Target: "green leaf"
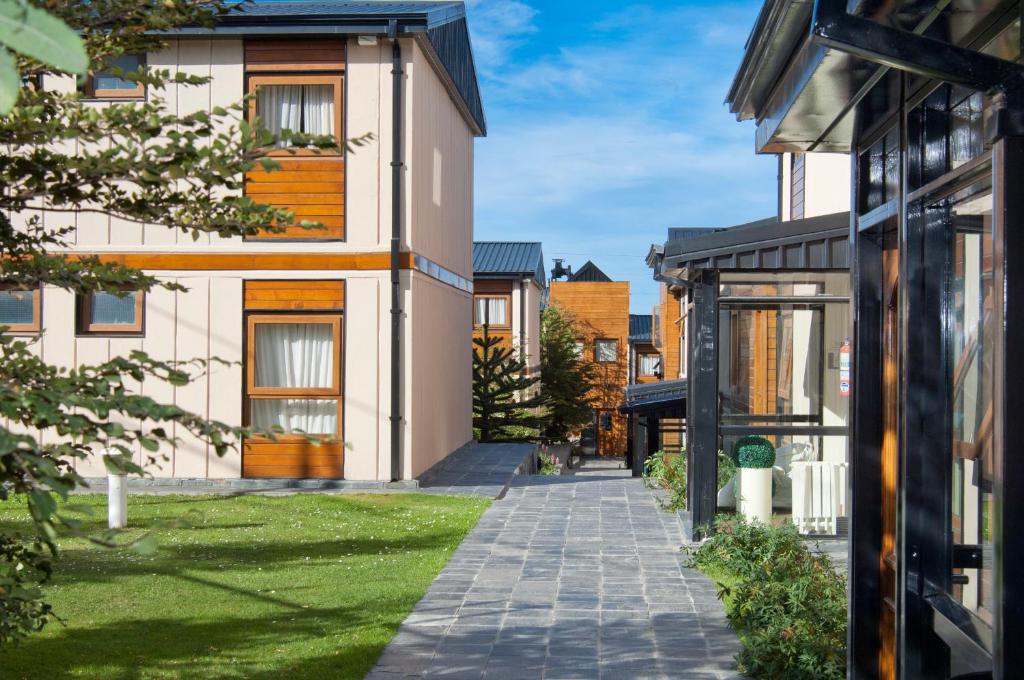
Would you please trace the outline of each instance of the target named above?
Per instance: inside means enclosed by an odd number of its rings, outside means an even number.
[[[14,106],[19,96],[21,85],[16,61],[11,53],[0,47],[0,115],[6,115]]]
[[[156,537],[151,534],[146,535],[131,544],[131,549],[142,555],[150,555],[156,552],[159,546]]]
[[[89,61],[82,39],[62,21],[43,10],[18,0],[0,0],[0,43],[22,54],[69,73],[84,74],[88,70]]]

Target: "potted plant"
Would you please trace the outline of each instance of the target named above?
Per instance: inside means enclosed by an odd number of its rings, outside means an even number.
[[[739,440],[735,447],[735,458],[739,472],[740,490],[738,508],[741,515],[749,521],[769,522],[772,510],[772,471],[776,458],[776,452],[772,443],[764,437],[756,436],[747,436]]]

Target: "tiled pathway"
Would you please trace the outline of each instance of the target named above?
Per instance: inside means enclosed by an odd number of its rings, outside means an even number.
[[[505,497],[494,502],[389,644],[368,679],[405,678],[596,679],[684,678],[696,680],[738,677],[730,669],[739,645],[727,622],[709,579],[683,566],[681,526],[675,515],[659,510],[650,492],[623,470],[598,469],[588,473],[586,469],[573,477],[516,476]]]

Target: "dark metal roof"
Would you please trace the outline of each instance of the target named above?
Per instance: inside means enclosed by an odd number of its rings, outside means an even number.
[[[475,278],[533,277],[543,288],[546,282],[542,244],[538,242],[473,242],[473,269]]]
[[[399,34],[415,36],[427,55],[447,78],[449,89],[463,113],[476,129],[478,135],[486,135],[487,125],[476,70],[464,2],[371,2],[302,2],[293,1],[238,4],[232,11],[220,18],[217,26],[211,29],[203,27],[183,27],[170,32],[174,35],[201,35],[218,34],[267,36],[272,35],[316,34],[327,35],[387,34],[389,22],[394,21]]]
[[[579,270],[569,277],[568,281],[573,282],[610,282],[613,280],[596,266],[592,261],[588,260]]]
[[[668,241],[680,240],[695,237],[716,232],[721,231],[725,228],[691,227],[681,227],[677,228],[669,228],[668,233]]]
[[[683,417],[685,413],[688,380],[684,379],[673,380],[651,383],[630,385],[625,388],[625,401],[619,408],[620,413],[641,412],[662,412],[663,416],[665,411],[675,411],[675,417]]]
[[[773,218],[741,225],[695,237],[670,241],[665,244],[663,270],[694,269],[756,269],[760,270],[781,269],[793,270],[808,269],[845,269],[849,267],[849,246],[850,216],[849,211],[799,220],[781,222]]]
[[[629,321],[629,337],[628,339],[630,343],[651,343],[653,340],[653,320],[652,315],[648,314],[639,315],[635,314],[630,314]]]

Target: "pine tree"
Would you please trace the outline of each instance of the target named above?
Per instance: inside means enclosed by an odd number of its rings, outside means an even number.
[[[481,336],[473,338],[473,425],[481,442],[489,442],[512,438],[523,429],[538,429],[544,425],[545,419],[542,410],[546,401],[543,395],[526,396],[528,390],[540,382],[540,376],[525,376],[526,365],[515,350],[502,344],[502,338],[490,335],[486,324]]]
[[[597,377],[595,365],[582,359],[581,347],[583,340],[574,320],[568,313],[556,306],[550,306],[544,310],[542,317],[540,345],[541,363],[541,389],[546,401],[547,409],[546,421],[542,434],[548,441],[565,441],[571,433],[578,430],[593,418],[593,401],[591,394]]]

